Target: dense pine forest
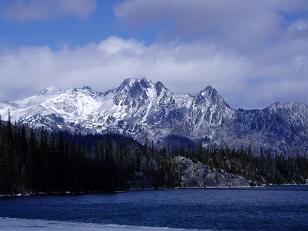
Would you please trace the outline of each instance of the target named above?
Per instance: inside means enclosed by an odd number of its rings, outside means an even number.
[[[222,169],[235,174],[241,175],[257,184],[265,184],[304,183],[308,176],[308,158],[303,156],[286,157],[282,155],[272,155],[264,151],[260,151],[261,154],[255,155],[249,150],[237,150],[226,148],[205,147],[192,148],[188,146],[178,149],[173,149],[166,147],[159,149],[152,144],[141,145],[131,139],[122,136],[109,134],[105,135],[71,135],[63,132],[51,133],[44,129],[36,130],[23,126],[13,125],[10,121],[4,122],[0,120],[0,194],[35,193],[43,192],[47,193],[82,192],[111,192],[117,190],[127,190],[135,186],[137,178],[141,176],[149,181],[154,188],[167,187],[176,187],[181,185],[181,179],[177,168],[173,160],[175,156],[181,155],[206,164],[213,168]]]

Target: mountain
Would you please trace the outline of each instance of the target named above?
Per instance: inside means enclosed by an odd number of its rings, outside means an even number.
[[[7,119],[10,110],[11,120],[21,124],[25,124],[34,128],[44,127],[50,130],[64,130],[84,134],[93,133],[113,133],[122,134],[144,143],[148,140],[160,145],[166,145],[169,139],[176,137],[187,139],[205,145],[219,145],[239,148],[248,146],[257,151],[261,148],[275,152],[283,152],[289,155],[302,154],[308,154],[308,105],[301,103],[275,103],[263,109],[248,110],[240,109],[235,109],[229,106],[214,88],[208,86],[195,95],[179,94],[170,91],[160,82],[155,82],[145,79],[136,79],[132,78],[123,80],[119,87],[105,92],[98,92],[88,87],[69,89],[48,88],[29,98],[12,102],[0,102],[0,114],[3,119]]]

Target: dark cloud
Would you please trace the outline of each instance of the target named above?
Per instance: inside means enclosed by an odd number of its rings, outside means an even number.
[[[80,18],[85,18],[95,9],[96,5],[96,0],[4,0],[1,6],[0,15],[6,19],[21,22],[29,20],[43,20],[52,18],[56,18],[68,16],[72,16]]]

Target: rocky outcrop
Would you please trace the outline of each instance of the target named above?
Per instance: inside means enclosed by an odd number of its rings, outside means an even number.
[[[182,187],[229,187],[250,186],[251,182],[241,176],[236,175],[231,173],[228,173],[222,170],[211,168],[207,165],[203,164],[199,162],[193,162],[191,159],[180,156],[177,156],[174,160],[177,166],[178,170],[180,174]]]
[[[238,149],[251,147],[254,153],[258,153],[261,149],[277,153],[284,153],[288,155],[308,154],[308,104],[300,103],[287,103],[283,104],[277,103],[263,109],[248,110],[232,108],[213,87],[208,86],[195,95],[181,94],[175,93],[169,90],[160,82],[155,82],[145,79],[125,79],[119,87],[105,92],[97,92],[88,87],[69,89],[48,88],[33,96],[25,99],[12,102],[0,102],[0,115],[3,120],[7,120],[10,111],[10,120],[36,128],[44,127],[52,131],[60,130],[83,134],[107,134],[111,133],[122,134],[132,138],[141,143],[151,141],[159,146],[169,146],[171,136],[174,142],[176,137],[180,138],[177,142],[183,145],[183,139],[189,140],[197,145],[210,146],[226,146]]]

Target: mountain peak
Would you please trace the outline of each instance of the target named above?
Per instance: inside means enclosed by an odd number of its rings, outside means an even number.
[[[117,92],[121,91],[122,92],[126,92],[130,95],[134,97],[142,95],[152,97],[155,95],[158,96],[167,91],[169,90],[159,81],[155,82],[154,82],[145,78],[127,78],[129,79],[125,79],[117,89]]]
[[[53,94],[61,90],[61,89],[58,88],[53,86],[51,86],[49,87],[44,89],[39,92],[39,94],[44,96],[49,94]]]
[[[80,88],[83,92],[86,92],[91,95],[96,95],[100,93],[94,90],[89,86],[82,86],[84,87]]]
[[[163,92],[164,90],[168,90],[163,84],[162,82],[158,81],[155,83],[155,87],[156,89],[157,95],[160,95],[162,91]]]
[[[198,93],[195,97],[197,103],[211,102],[212,103],[219,105],[223,105],[227,107],[228,108],[230,108],[230,106],[225,102],[223,97],[220,95],[216,89],[209,85]]]
[[[155,88],[153,82],[144,78],[140,79],[136,78],[126,78],[120,85],[116,90],[117,94],[115,102],[120,102],[121,100],[134,99],[147,99],[149,91]]]
[[[89,86],[86,85],[82,87],[82,90],[89,90],[93,91],[93,89]]]
[[[154,88],[154,83],[150,80],[144,78],[138,79],[140,78],[128,78],[124,80],[117,89],[117,91],[125,90],[126,91],[130,91],[132,89],[143,89]]]
[[[222,98],[218,93],[216,89],[209,85],[209,86],[206,87],[202,90],[196,95],[196,99],[199,101],[201,100],[201,101],[205,99],[209,99],[217,101],[218,98]]]
[[[5,119],[10,108],[12,121],[27,125],[31,127],[38,128],[43,126],[52,130],[62,129],[69,132],[79,132],[83,134],[94,133],[105,133],[114,132],[129,136],[143,143],[147,139],[156,142],[164,141],[170,135],[174,135],[203,142],[207,145],[220,145],[229,144],[235,148],[247,146],[255,139],[256,150],[263,145],[279,152],[299,153],[308,153],[307,139],[308,135],[308,105],[295,103],[287,104],[276,103],[266,109],[246,110],[235,110],[228,105],[220,94],[211,86],[206,87],[194,96],[170,92],[160,81],[156,82],[145,79],[131,78],[124,80],[119,87],[102,94],[86,86],[79,88],[63,88],[50,87],[33,96],[10,103],[0,102],[0,115]],[[299,152],[298,147],[303,147]]]
[[[218,94],[217,90],[210,85],[207,86],[207,87],[200,91],[198,95],[202,96],[203,97],[210,97],[217,96]]]

